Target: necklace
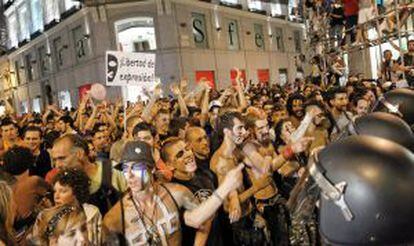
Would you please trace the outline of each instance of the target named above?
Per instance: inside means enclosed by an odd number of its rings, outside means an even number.
[[[152,197],[152,201],[153,201],[155,206],[152,213],[151,217],[149,217],[143,212],[141,204],[137,200],[138,204],[135,201],[132,194],[130,194],[131,198],[133,204],[135,209],[137,212],[146,232],[146,235],[148,239],[148,244],[152,246],[155,246],[162,245],[161,237],[158,232],[156,224],[154,221],[155,214],[157,209],[155,202],[155,193]],[[150,223],[149,227],[145,221],[145,217]]]

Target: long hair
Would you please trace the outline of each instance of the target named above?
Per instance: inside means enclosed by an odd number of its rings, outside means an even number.
[[[286,105],[286,108],[289,114],[289,115],[293,115],[293,101],[296,100],[300,100],[304,103],[306,99],[301,93],[297,92],[293,94],[288,98]]]
[[[4,242],[6,246],[7,245],[14,245],[13,229],[12,229],[14,217],[14,214],[13,209],[11,204],[13,199],[11,190],[7,183],[3,181],[0,181],[0,241]]]
[[[289,121],[290,120],[283,119],[279,121],[274,128],[275,136],[274,146],[277,151],[280,146],[286,145],[286,143],[282,138],[282,130],[285,123]]]

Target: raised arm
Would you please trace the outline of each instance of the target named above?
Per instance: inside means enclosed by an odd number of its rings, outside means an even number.
[[[85,113],[86,109],[86,104],[89,99],[88,98],[88,94],[82,98],[82,99],[79,105],[77,112],[78,112],[76,116],[74,125],[82,132],[83,132],[84,128],[84,123],[82,120],[83,117],[81,116]]]
[[[208,120],[209,116],[208,112],[209,110],[209,105],[210,91],[210,87],[206,87],[204,93],[201,104],[201,118],[200,123],[203,128],[206,124]]]
[[[314,117],[313,113],[311,112],[307,112],[304,118],[301,122],[299,126],[293,134],[291,135],[290,140],[291,142],[295,142],[302,138],[305,135],[308,128],[311,124]]]
[[[5,100],[4,99],[5,103],[6,114],[13,118],[15,117],[15,113],[16,113],[14,109],[10,103],[9,100]]]
[[[235,77],[236,85],[236,91],[238,96],[239,108],[241,111],[247,107],[247,103],[243,89],[241,81],[241,71],[237,68],[233,68],[236,70],[237,74],[236,79]]]
[[[151,111],[157,100],[160,97],[161,93],[161,89],[160,85],[158,85],[154,88],[154,92],[150,98],[150,100],[143,110],[141,118],[146,122],[150,123],[152,119]]]
[[[182,190],[177,192],[172,192],[178,194],[178,201],[180,201],[181,205],[187,209],[184,214],[184,220],[186,225],[196,228],[198,228],[205,222],[215,214],[217,210],[222,204],[224,200],[229,194],[231,192],[237,189],[242,183],[242,174],[241,170],[245,167],[241,164],[228,172],[223,181],[210,197],[198,206],[194,208],[191,207],[194,205],[194,198],[192,194],[188,190],[186,192]]]
[[[177,84],[172,84],[170,88],[172,93],[177,97],[179,107],[180,111],[180,115],[183,117],[188,117],[189,115],[189,111],[187,107],[186,103],[179,87]]]
[[[93,107],[92,113],[87,121],[85,125],[84,131],[91,130],[92,130],[94,125],[95,125],[96,119],[95,119],[97,115],[99,110],[97,105],[96,107],[96,105],[92,103],[92,109]]]

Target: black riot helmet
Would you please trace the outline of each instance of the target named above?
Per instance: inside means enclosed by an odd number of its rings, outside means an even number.
[[[403,119],[413,128],[414,122],[414,91],[409,89],[401,88],[390,91],[386,93],[381,97],[379,99],[375,106],[374,105],[373,111],[379,111],[392,113],[397,115]]]
[[[403,146],[412,151],[414,151],[414,134],[411,129],[409,125],[403,120],[396,116],[388,113],[382,112],[376,112],[356,118],[355,122],[348,125],[348,135],[365,135],[374,136],[390,140],[399,144]]]
[[[404,147],[386,139],[369,136],[352,136],[331,144],[313,156],[309,164],[309,173],[321,190],[319,217],[320,231],[323,240],[329,245],[410,245],[414,243],[414,211],[413,207],[414,201],[414,193],[412,189],[414,185],[414,155]]]

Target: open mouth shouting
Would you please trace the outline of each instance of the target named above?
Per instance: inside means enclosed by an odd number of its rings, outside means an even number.
[[[192,173],[190,172],[195,172],[197,168],[197,163],[196,165],[195,159],[193,155],[191,155],[189,156],[184,159],[185,169],[186,171]]]

